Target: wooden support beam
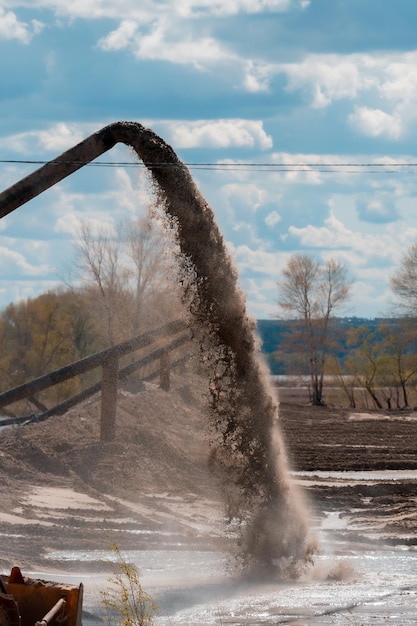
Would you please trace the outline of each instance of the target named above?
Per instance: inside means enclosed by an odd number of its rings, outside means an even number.
[[[104,442],[113,441],[116,435],[116,423],[117,401],[119,358],[113,353],[104,361],[102,368],[102,381],[101,406],[100,441]]]
[[[154,329],[132,339],[123,342],[113,347],[106,349],[84,358],[76,362],[42,376],[0,394],[0,408],[17,401],[21,400],[47,388],[102,365],[108,357],[114,354],[119,357],[150,345],[157,339],[170,336],[183,330],[186,328],[186,323],[181,320],[176,320],[158,328]]]

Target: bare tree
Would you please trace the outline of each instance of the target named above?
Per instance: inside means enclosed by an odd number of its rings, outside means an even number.
[[[380,325],[379,329],[382,339],[382,345],[383,359],[386,367],[389,371],[395,392],[396,407],[404,409],[409,407],[409,395],[408,391],[409,387],[415,380],[417,373],[417,356],[415,350],[415,339],[414,324],[410,324],[408,318],[397,320],[392,324],[388,323]]]
[[[100,300],[95,299],[94,307],[96,315],[99,315],[101,308],[104,312],[105,325],[109,344],[114,345],[120,339],[117,329],[117,320],[126,305],[126,297],[128,278],[128,272],[121,264],[118,238],[112,232],[110,228],[101,227],[95,231],[90,224],[86,223],[81,226],[79,241],[76,245],[76,264],[78,276],[85,288],[93,288],[92,298],[97,291]]]
[[[153,219],[149,216],[143,216],[123,222],[119,228],[119,235],[130,265],[130,280],[134,303],[134,314],[132,322],[133,333],[136,334],[140,331],[141,325],[144,321],[146,304],[155,298],[155,294],[166,291],[169,280],[172,276],[171,269],[172,260],[173,242],[168,236],[167,232],[159,225],[157,220]]]
[[[380,362],[381,347],[377,332],[364,326],[350,329],[348,333],[348,343],[354,350],[353,354],[349,356],[345,363],[345,369],[347,374],[355,379],[355,383],[359,388],[363,389],[372,400],[374,408],[382,409],[382,405],[381,400],[378,395],[381,391],[380,378],[381,363]]]
[[[311,385],[311,400],[314,405],[323,405],[323,387],[325,367],[328,352],[330,336],[330,321],[336,310],[340,309],[349,298],[351,289],[351,282],[348,278],[346,268],[340,263],[331,258],[322,265],[307,255],[293,255],[283,273],[283,280],[277,283],[279,292],[278,305],[287,317],[301,320],[301,337],[307,362]]]
[[[179,290],[175,288],[175,274],[173,270],[175,245],[174,238],[169,236],[169,232],[156,220],[147,215],[130,219],[118,224],[115,229],[102,227],[94,228],[88,223],[82,225],[76,246],[75,274],[78,284],[82,286],[84,296],[90,303],[90,309],[105,331],[110,345],[138,334],[148,327],[168,320],[181,314]]]
[[[408,250],[402,259],[399,266],[390,279],[391,289],[396,297],[395,308],[401,313],[407,316],[413,317],[417,317],[417,244],[413,244]]]

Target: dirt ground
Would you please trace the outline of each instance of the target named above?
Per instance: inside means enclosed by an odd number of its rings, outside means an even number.
[[[417,469],[417,413],[413,411],[377,411],[351,410],[334,407],[315,407],[304,404],[281,402],[280,407],[280,420],[292,469],[302,474],[306,472],[329,477],[321,480],[310,476],[301,481],[317,516],[322,515],[323,511],[336,513],[349,519],[354,526],[374,535],[375,543],[382,540],[386,543],[410,545],[417,545],[417,475],[411,471]],[[379,472],[379,481],[372,480],[367,472]],[[350,471],[356,473],[355,480],[349,480]]]
[[[105,551],[113,541],[122,549],[157,549],[166,544],[202,549],[206,546],[224,547],[230,540],[226,534],[219,486],[209,470],[210,442],[205,411],[206,380],[182,374],[173,377],[171,390],[166,393],[153,384],[127,385],[119,390],[116,440],[108,443],[99,442],[99,398],[94,399],[60,417],[52,417],[43,422],[0,431],[0,571],[7,572],[11,565],[19,564],[23,570],[52,572],[73,567],[69,561],[63,566],[62,551]],[[312,407],[293,398],[289,403],[281,393],[280,421],[292,470],[296,472],[318,471],[399,470],[417,469],[417,414],[410,412],[378,412],[352,411],[330,407]],[[405,543],[414,543],[417,529],[417,480],[392,481],[388,478],[376,486],[371,482],[324,482],[310,477],[302,480],[315,516],[320,516],[322,511],[339,510],[375,525],[386,538],[402,535]],[[91,568],[95,568],[101,556],[91,558]]]

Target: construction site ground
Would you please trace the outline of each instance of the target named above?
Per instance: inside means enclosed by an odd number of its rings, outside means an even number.
[[[129,384],[119,389],[116,441],[100,443],[99,398],[95,398],[62,416],[0,431],[0,570],[6,573],[11,565],[19,565],[23,572],[67,573],[80,565],[74,560],[63,560],[63,553],[75,550],[96,555],[82,565],[93,570],[102,566],[101,555],[114,543],[122,550],[157,550],[169,545],[171,549],[226,549],[231,541],[226,529],[220,488],[210,469],[210,433],[207,425],[206,406],[207,380],[183,373],[173,376],[170,392],[161,391],[156,384]],[[304,485],[313,518],[332,510],[362,519],[377,520],[379,531],[387,537],[403,535],[405,543],[414,543],[417,525],[417,481],[411,470],[417,470],[417,414],[411,411],[380,412],[309,406],[302,395],[282,391],[279,411],[281,426],[295,480]],[[408,470],[411,476],[404,480],[391,480],[389,475],[377,484],[366,479],[323,481],[314,477],[314,472],[354,472]]]

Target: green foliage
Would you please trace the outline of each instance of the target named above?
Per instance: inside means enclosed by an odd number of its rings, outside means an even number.
[[[348,614],[345,618],[346,623],[350,625],[351,626],[365,626],[365,625],[362,621],[358,622],[355,616],[351,610],[348,610]]]
[[[12,379],[13,384],[18,384],[32,377],[38,376],[45,372],[59,366],[65,361],[74,358],[74,348],[71,338],[71,323],[68,313],[61,304],[55,294],[47,293],[33,300],[30,299],[16,304],[10,304],[1,315],[0,321],[1,369],[7,377]]]
[[[112,549],[116,556],[116,562],[112,564],[113,575],[108,580],[110,586],[107,591],[101,592],[102,604],[106,612],[107,621],[109,625],[115,623],[121,626],[151,626],[157,611],[157,608],[151,596],[142,589],[138,569],[133,565],[126,562],[122,557],[117,545],[113,544]]]
[[[0,313],[0,392],[16,386],[73,362],[103,347],[100,330],[94,324],[85,299],[79,294],[72,292],[52,291],[35,298],[11,304]],[[81,378],[73,378],[44,392],[34,401],[56,403],[79,391],[81,383]],[[83,382],[92,382],[84,375]]]
[[[373,329],[364,326],[350,330],[348,342],[352,351],[350,356],[345,360],[345,372],[349,374],[358,388],[363,388],[376,408],[389,408],[404,409],[410,406],[410,392],[415,386],[417,378],[417,355],[415,351],[414,329],[409,324],[409,320],[385,320]]]

